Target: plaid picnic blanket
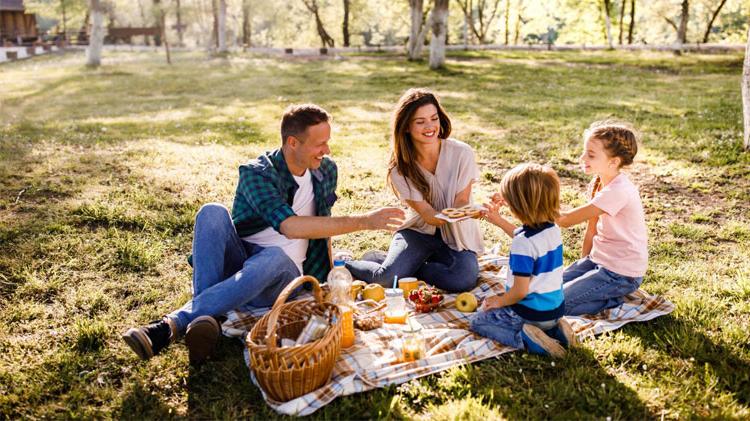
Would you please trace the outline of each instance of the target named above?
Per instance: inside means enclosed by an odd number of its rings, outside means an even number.
[[[398,363],[401,326],[385,324],[382,328],[366,331],[357,331],[356,345],[343,350],[334,368],[331,381],[317,390],[288,402],[273,401],[261,390],[268,405],[281,414],[302,416],[309,415],[338,397],[361,392],[393,384],[399,384],[460,365],[483,360],[516,350],[472,333],[468,330],[470,314],[459,312],[455,307],[456,294],[446,294],[444,302],[436,312],[412,315],[421,325],[427,351],[427,357],[414,362]],[[568,317],[580,340],[605,332],[617,329],[627,323],[635,321],[646,321],[673,311],[675,305],[661,297],[650,295],[641,290],[627,296],[622,306],[604,311],[596,315],[581,317]],[[505,286],[507,258],[495,255],[486,255],[480,258],[480,275],[478,285],[472,292],[479,299],[505,291]],[[258,308],[232,312],[222,327],[225,335],[243,339],[255,323],[270,308]],[[245,360],[249,368],[249,354],[245,348]],[[310,298],[304,295],[297,299]]]

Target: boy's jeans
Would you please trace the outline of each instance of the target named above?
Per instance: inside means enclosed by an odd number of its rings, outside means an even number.
[[[415,276],[439,288],[450,292],[467,291],[476,286],[478,274],[478,264],[476,255],[473,251],[466,250],[459,252],[452,249],[443,241],[438,228],[433,236],[408,229],[397,231],[393,238],[386,259],[382,264],[368,261],[353,261],[347,262],[346,266],[355,279],[360,279],[369,283],[374,282],[390,288],[393,283],[394,276],[403,277]]]
[[[199,211],[196,217],[193,246],[193,299],[177,310],[167,315],[177,323],[178,332],[184,332],[188,324],[196,318],[203,315],[218,316],[247,304],[254,307],[263,307],[272,305],[280,293],[292,280],[300,275],[297,267],[291,259],[278,247],[263,248],[241,240],[237,233],[227,208],[219,204],[206,204]]]
[[[526,349],[521,334],[524,324],[531,324],[536,326],[543,330],[546,334],[562,343],[566,343],[562,333],[558,327],[558,319],[537,322],[524,319],[509,307],[503,307],[486,311],[480,311],[471,318],[470,325],[470,329],[480,335],[491,339],[505,345],[520,349]]]
[[[624,300],[624,296],[637,290],[643,281],[643,277],[629,277],[615,273],[592,261],[588,256],[577,261],[564,270],[563,277],[563,286],[565,301],[565,315],[595,314],[603,310],[621,305]]]

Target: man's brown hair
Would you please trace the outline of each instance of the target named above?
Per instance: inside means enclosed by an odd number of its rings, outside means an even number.
[[[284,112],[281,123],[281,130],[282,144],[285,144],[288,137],[293,136],[298,138],[305,132],[307,128],[321,123],[331,121],[331,116],[322,108],[313,104],[301,104],[299,105],[291,105]]]
[[[559,217],[560,201],[560,182],[556,173],[551,167],[530,163],[525,163],[517,166],[507,172],[502,179],[500,186],[500,192],[514,216],[520,220],[523,224],[536,228],[547,222],[554,222]]]

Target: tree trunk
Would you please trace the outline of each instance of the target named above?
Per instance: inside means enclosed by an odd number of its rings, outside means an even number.
[[[218,20],[219,10],[218,4],[218,0],[211,0],[212,11],[213,19],[212,33],[210,45],[210,49],[212,50],[218,47],[218,25],[219,27]]]
[[[523,21],[522,14],[523,10],[522,3],[523,5],[523,0],[519,0],[518,3],[518,14],[515,27],[514,40],[514,45],[517,45],[519,41],[520,34],[521,28]]]
[[[63,36],[63,41],[67,41],[67,28],[66,7],[66,0],[61,0],[62,16]]]
[[[170,51],[169,44],[166,32],[166,14],[164,9],[160,8],[159,12],[160,16],[159,22],[160,20],[161,36],[165,49],[167,63],[171,65],[171,56]]]
[[[302,1],[309,11],[314,15],[316,23],[316,28],[322,44],[322,47],[334,47],[334,42],[333,38],[329,35],[325,29],[322,21],[319,14],[319,9],[316,0],[302,0]]]
[[[432,14],[432,36],[430,46],[430,69],[436,69],[444,67],[445,61],[445,51],[447,28],[447,24],[449,9],[449,0],[434,0],[434,8]]]
[[[343,43],[344,47],[350,47],[349,19],[350,5],[350,0],[343,0],[344,12],[342,28],[343,36]]]
[[[681,10],[680,23],[677,32],[678,44],[680,47],[687,42],[686,33],[687,35],[687,25],[689,17],[689,0],[682,0]]]
[[[509,45],[509,39],[510,31],[509,27],[510,21],[510,0],[506,0],[505,5],[505,45]]]
[[[717,8],[713,13],[711,18],[707,26],[703,39],[703,43],[707,43],[709,39],[710,33],[714,22],[727,0],[722,0],[718,7]]]
[[[408,60],[419,60],[421,57],[422,46],[424,38],[420,38],[420,34],[422,34],[423,14],[423,0],[409,0],[411,16],[411,30],[407,46]]]
[[[163,33],[163,28],[161,28],[161,21],[160,17],[161,9],[161,0],[152,0],[152,7],[151,14],[154,18],[156,27],[159,28],[158,34],[154,35],[154,43],[157,47],[162,45],[162,38],[161,34]]]
[[[104,27],[103,25],[105,9],[102,0],[89,0],[89,11],[92,23],[92,28],[89,41],[89,44],[86,51],[87,62],[87,66],[94,67],[99,67],[101,64],[101,56],[104,34]]]
[[[250,0],[243,0],[242,9],[243,16],[242,27],[242,33],[243,45],[245,48],[251,46],[251,32],[250,3],[249,5]]]
[[[632,44],[633,38],[633,33],[635,22],[635,1],[637,0],[631,0],[630,17],[629,27],[628,32],[628,44]]]
[[[605,35],[608,46],[609,49],[613,49],[613,44],[611,32],[610,7],[610,0],[603,0],[603,7],[605,26]]]
[[[218,53],[222,54],[227,52],[226,27],[227,9],[226,0],[219,0],[218,15],[218,24],[217,28],[218,34]]]
[[[625,11],[626,1],[622,0],[621,9],[620,8],[619,28],[618,41],[619,45],[623,45],[623,23]]]
[[[743,67],[742,88],[743,113],[744,129],[744,150],[750,150],[750,28],[748,28],[747,37],[747,42]]]
[[[178,36],[178,46],[180,47],[184,46],[184,42],[183,29],[181,17],[181,7],[180,0],[176,0],[176,28]]]

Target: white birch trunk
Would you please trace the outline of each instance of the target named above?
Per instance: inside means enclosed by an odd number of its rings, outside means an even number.
[[[86,51],[87,65],[93,67],[98,67],[101,63],[101,56],[104,34],[104,28],[103,24],[104,18],[104,8],[101,0],[89,0],[90,15],[92,24],[92,28],[89,41],[89,45]]]
[[[429,62],[431,70],[441,68],[445,65],[445,44],[447,31],[448,11],[448,0],[435,0],[431,18],[432,36],[430,46],[430,58]]]
[[[423,0],[409,0],[411,15],[411,30],[407,46],[408,60],[417,60],[421,58],[422,45],[424,40],[423,35],[420,40],[420,34],[422,33],[423,7]]]
[[[217,33],[218,41],[218,53],[227,53],[226,27],[227,7],[226,0],[219,0],[218,17],[218,28]]]
[[[742,88],[743,113],[744,127],[744,150],[750,150],[750,29],[749,27],[747,35],[748,36],[743,67]]]

